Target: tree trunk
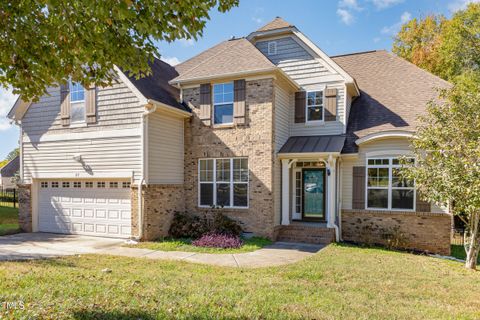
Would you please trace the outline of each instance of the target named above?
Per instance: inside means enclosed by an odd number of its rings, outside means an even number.
[[[471,227],[470,232],[471,232],[468,246],[468,250],[466,250],[467,256],[465,266],[466,268],[476,270],[477,262],[478,257],[480,249],[480,222],[479,224],[480,214],[475,212],[471,217]]]

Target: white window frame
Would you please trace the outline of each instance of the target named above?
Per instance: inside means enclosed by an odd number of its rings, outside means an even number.
[[[85,89],[82,85],[84,99],[82,100],[72,100],[73,84],[73,83],[70,79],[69,83],[70,103],[71,107],[70,108],[70,115],[71,123],[74,124],[81,124],[86,123],[86,104],[85,97],[86,91],[85,93]],[[82,120],[80,120],[74,121],[72,115],[73,106],[80,106],[78,105],[82,105],[84,110],[84,116]]]
[[[230,206],[225,206],[222,208],[231,209],[248,209],[249,207],[250,176],[249,162],[247,157],[236,157],[232,158],[200,158],[197,165],[198,181],[197,203],[198,207],[203,208],[210,208],[210,205],[201,205],[200,191],[201,184],[213,184],[213,205],[216,205],[217,201],[217,178],[216,180],[217,172],[216,168],[217,160],[230,160],[230,179],[229,183],[230,187]],[[247,160],[248,181],[244,182],[233,182],[234,172],[233,161],[238,159],[241,160]],[[233,206],[234,200],[234,190],[233,188],[235,184],[247,184],[247,206]],[[213,160],[213,178],[212,182],[201,182],[200,177],[200,162],[206,160]],[[226,182],[219,182],[219,184],[226,184]]]
[[[324,108],[325,100],[325,88],[324,88],[319,89],[306,91],[305,108],[305,122],[308,124],[324,124],[325,120],[325,106]],[[308,103],[308,94],[313,92],[321,92],[322,94],[322,105],[313,105],[309,106]],[[321,107],[322,109],[322,119],[320,120],[309,120],[308,111],[308,109],[313,107]]]
[[[368,157],[367,155],[365,162],[365,206],[366,210],[379,211],[391,211],[416,212],[416,191],[415,180],[412,187],[392,187],[393,174],[392,176],[393,169],[402,167],[399,165],[394,165],[393,160],[400,158],[397,156],[382,156]],[[413,209],[392,208],[392,189],[399,190],[408,190],[413,189]],[[368,187],[368,168],[388,168],[388,187]],[[368,189],[381,189],[388,190],[387,203],[387,208],[374,208],[368,207]],[[382,159],[388,159],[389,163],[388,165],[368,165],[369,160],[380,160]]]
[[[228,82],[214,83],[212,85],[212,98],[211,96],[213,109],[212,115],[212,119],[211,119],[213,126],[229,126],[233,124],[234,118],[234,95],[235,93],[234,82],[232,81]],[[232,101],[230,102],[215,103],[215,86],[218,85],[224,85],[227,84],[231,84],[232,86]],[[222,106],[224,105],[232,105],[232,122],[219,123],[215,123],[215,107],[218,106]]]
[[[267,51],[268,55],[276,55],[277,53],[277,42],[275,41],[271,41],[267,42]],[[272,46],[273,48],[273,49],[271,48]]]

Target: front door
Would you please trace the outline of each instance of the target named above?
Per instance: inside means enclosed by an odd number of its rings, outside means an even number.
[[[325,168],[316,168],[314,169],[302,169],[303,183],[303,207],[302,214],[304,220],[310,220],[325,221]]]

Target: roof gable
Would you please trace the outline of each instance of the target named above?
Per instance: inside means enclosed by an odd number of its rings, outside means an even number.
[[[273,71],[277,67],[265,57],[262,53],[257,50],[253,44],[244,38],[240,38],[222,42],[217,45],[174,67],[180,75],[172,80],[171,83],[177,83],[202,79],[219,77],[242,73],[249,73],[265,71]]]
[[[12,177],[14,176],[16,172],[18,172],[20,168],[20,158],[21,157],[17,156],[9,162],[0,169],[0,176],[5,177]]]
[[[260,28],[256,30],[257,32],[262,31],[267,31],[284,28],[293,27],[293,25],[292,25],[280,17],[277,16],[276,18]]]

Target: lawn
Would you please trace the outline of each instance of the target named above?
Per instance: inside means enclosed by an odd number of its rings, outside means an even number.
[[[391,251],[334,244],[327,247],[311,258],[292,265],[258,269],[240,269],[193,264],[185,262],[164,261],[107,256],[87,255],[51,260],[0,263],[0,289],[2,300],[24,302],[24,310],[18,309],[8,313],[3,309],[4,316],[12,318],[71,319],[155,319],[173,318],[194,319],[228,318],[245,319],[255,318],[270,319],[436,319],[480,319],[480,300],[476,293],[480,292],[480,273],[464,269],[461,263],[412,254]],[[101,272],[108,267],[112,272]]]
[[[465,260],[466,258],[466,253],[463,245],[452,245],[451,248],[451,256],[452,256],[459,259]],[[479,265],[480,265],[480,255],[477,260]]]
[[[254,237],[250,239],[243,239],[244,244],[241,248],[235,249],[210,248],[193,246],[191,243],[191,239],[167,239],[155,241],[147,242],[141,242],[135,245],[128,245],[126,246],[137,248],[141,248],[153,250],[170,251],[183,251],[187,252],[210,253],[240,253],[256,251],[257,250],[272,243],[270,240],[263,238],[258,237]]]
[[[19,232],[18,217],[18,208],[0,206],[0,236]]]

